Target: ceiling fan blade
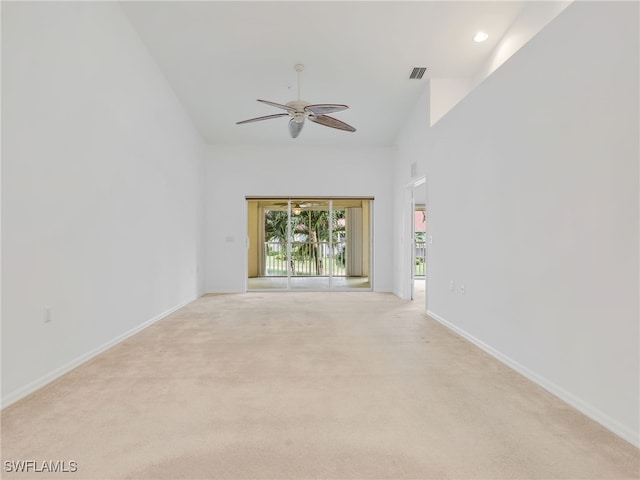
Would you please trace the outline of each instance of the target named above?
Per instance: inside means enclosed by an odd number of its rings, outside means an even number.
[[[304,121],[299,123],[297,122],[293,119],[291,119],[289,123],[289,131],[292,138],[296,138],[299,134],[303,127],[304,123]]]
[[[287,105],[279,104],[274,102],[258,99],[257,101],[282,109],[286,110],[289,112],[296,112],[295,108],[291,107]]]
[[[345,110],[349,108],[347,105],[335,104],[312,104],[314,105],[309,105],[304,108],[305,112],[310,112],[316,115],[324,115],[324,114],[337,112]]]
[[[285,116],[290,116],[286,113],[279,113],[281,114],[276,114],[258,117],[242,121],[236,122],[237,125],[242,124],[254,122],[259,121],[266,120],[274,118],[279,118]]]
[[[355,128],[339,120],[329,116],[325,115],[320,115],[315,117],[309,117],[310,120],[316,123],[326,126],[334,128],[351,132],[355,132],[356,130]]]

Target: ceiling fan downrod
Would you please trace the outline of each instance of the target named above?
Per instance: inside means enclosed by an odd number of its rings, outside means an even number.
[[[294,67],[297,73],[298,87],[298,101],[302,100],[301,99],[301,95],[300,78],[300,74],[304,69],[304,65],[302,64],[296,64]]]

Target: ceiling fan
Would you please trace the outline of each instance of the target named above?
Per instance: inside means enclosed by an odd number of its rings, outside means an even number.
[[[322,206],[322,203],[306,202],[291,202],[291,208],[292,212],[296,215],[300,215],[303,209],[311,207]],[[276,206],[287,207],[289,202],[277,202],[272,204]]]
[[[256,100],[258,101],[284,110],[288,113],[282,113],[269,115],[236,122],[237,125],[242,124],[282,117],[290,117],[289,124],[289,132],[292,138],[297,138],[303,127],[306,119],[318,124],[350,132],[356,132],[355,128],[335,118],[325,114],[337,112],[350,108],[346,105],[338,104],[311,104],[300,99],[300,72],[304,70],[303,64],[296,64],[295,69],[298,74],[298,99],[282,104],[260,99]]]

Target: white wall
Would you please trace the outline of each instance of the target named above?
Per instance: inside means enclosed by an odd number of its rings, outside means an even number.
[[[432,126],[480,83],[497,69],[568,6],[574,0],[547,0],[530,2],[523,5],[520,12],[509,28],[502,36],[493,50],[472,78],[430,78],[430,122]]]
[[[204,146],[175,97],[116,3],[78,2],[2,3],[2,224],[2,392],[5,405],[25,395],[150,320],[197,296],[203,285],[203,229],[204,199],[203,190]],[[45,307],[51,307],[51,322],[43,323]]]
[[[211,146],[207,164],[206,183],[206,275],[208,292],[236,292],[245,290],[246,276],[246,251],[247,220],[245,196],[374,196],[374,287],[376,291],[391,291],[392,285],[391,181],[391,148],[364,149],[325,147],[299,147],[292,145],[285,147],[247,147]]]
[[[510,27],[504,34],[486,61],[471,81],[471,87],[477,85],[490,75],[532,38],[575,0],[548,0],[546,1],[535,1],[525,3],[518,16]]]
[[[638,3],[576,2],[569,7],[430,129],[423,122],[429,103],[421,102],[400,137],[396,158],[395,199],[396,219],[403,213],[398,207],[411,162],[420,157],[419,173],[427,173],[429,230],[434,239],[429,251],[429,308],[433,315],[628,440],[638,445],[639,426],[639,233],[638,7]],[[395,291],[402,289],[402,277],[395,277]],[[456,292],[448,290],[451,279],[456,283]],[[464,282],[467,293],[463,295],[457,289]],[[396,247],[396,262],[403,256]]]
[[[411,295],[409,279],[413,268],[411,246],[412,239],[407,236],[411,234],[407,228],[409,219],[413,214],[406,195],[409,186],[412,190],[415,179],[425,175],[425,160],[427,156],[427,146],[426,137],[430,126],[431,98],[430,87],[431,81],[428,81],[425,89],[420,96],[398,137],[394,155],[393,188],[393,230],[398,233],[393,238],[394,257],[393,268],[394,285],[392,290],[399,298],[410,299]],[[426,183],[419,187],[422,191],[421,195],[429,211],[428,177]],[[412,166],[415,162],[415,175],[411,178]],[[427,230],[429,230],[430,219],[427,218]]]
[[[432,78],[429,80],[430,102],[430,124],[433,125],[471,91],[473,85],[472,80],[463,78]]]

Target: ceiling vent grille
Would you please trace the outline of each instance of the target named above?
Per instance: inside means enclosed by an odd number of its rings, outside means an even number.
[[[426,67],[414,67],[411,73],[409,78],[412,79],[422,79],[427,69]]]

